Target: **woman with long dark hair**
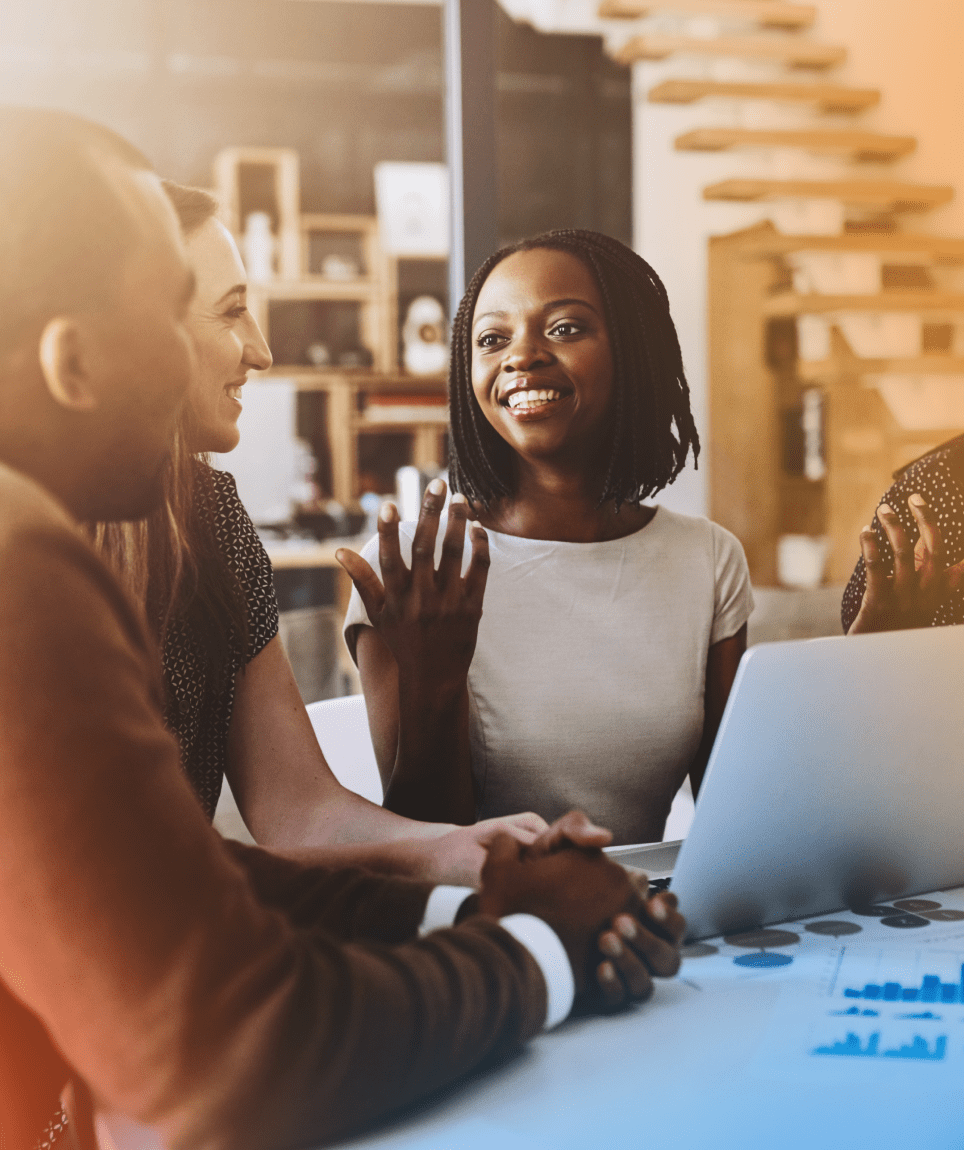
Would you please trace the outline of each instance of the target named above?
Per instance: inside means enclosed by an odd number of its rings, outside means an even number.
[[[179,427],[163,506],[142,523],[98,525],[94,536],[144,607],[162,649],[166,721],[179,740],[183,766],[209,818],[213,816],[226,775],[244,820],[258,844],[278,849],[338,847],[338,858],[440,881],[476,882],[489,836],[504,829],[527,842],[546,826],[540,818],[524,815],[471,828],[412,821],[378,807],[342,787],[331,773],[316,740],[278,634],[278,614],[269,561],[229,473],[210,467],[206,452],[228,453],[238,444],[242,389],[249,372],[270,367],[271,354],[246,304],[246,274],[232,237],[216,217],[217,201],[205,191],[167,183],[166,188],[180,219],[197,285],[188,320],[198,368]]]
[[[737,539],[708,520],[680,515],[646,501],[672,481],[699,448],[678,341],[662,282],[644,260],[614,239],[592,232],[560,230],[496,252],[474,276],[454,320],[450,376],[452,501],[442,539],[439,529],[445,486],[430,487],[418,524],[400,524],[391,504],[381,514],[378,544],[339,555],[356,586],[344,627],[362,677],[388,807],[412,816],[467,820],[529,808],[551,820],[572,805],[584,810],[623,842],[659,840],[674,796],[688,773],[697,791],[744,645],[752,601],[745,559]],[[468,520],[478,520],[464,546]]]

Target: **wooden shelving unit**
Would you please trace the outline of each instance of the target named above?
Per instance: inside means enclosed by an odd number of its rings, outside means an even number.
[[[843,155],[859,160],[891,161],[913,152],[918,144],[914,137],[889,135],[857,130],[794,130],[726,128],[700,128],[682,134],[675,139],[674,148],[683,151],[723,151],[736,148],[795,147],[822,154]]]
[[[265,211],[272,220],[275,245],[275,275],[263,282],[249,283],[248,302],[274,354],[275,364],[267,376],[292,380],[299,392],[324,394],[323,427],[316,427],[316,440],[323,440],[331,471],[330,496],[346,506],[359,498],[358,437],[403,433],[411,438],[410,462],[418,466],[444,463],[447,420],[445,377],[409,374],[399,369],[398,262],[384,253],[379,241],[377,220],[370,216],[300,212],[299,155],[290,149],[232,147],[219,153],[214,164],[216,191],[224,206],[226,221],[241,244],[248,210]],[[325,333],[329,330],[350,329],[358,347],[341,348]],[[370,359],[369,365],[349,366],[337,360],[350,356]],[[369,397],[382,400],[375,417],[365,409]],[[399,418],[392,418],[393,406],[384,402],[390,396],[399,397]],[[323,357],[330,354],[331,363],[313,366],[308,360]],[[283,309],[289,305],[299,309],[286,318]],[[327,312],[342,309],[333,319]]]
[[[858,89],[826,83],[810,84],[787,82],[722,81],[697,79],[669,79],[650,89],[646,98],[652,103],[689,104],[705,99],[720,98],[725,99],[772,100],[814,104],[823,112],[861,112],[879,103],[881,92],[871,89]]]
[[[358,435],[402,431],[412,435],[412,463],[418,467],[441,463],[444,459],[443,438],[447,430],[446,379],[444,375],[418,376],[397,372],[388,373],[357,371],[319,370],[298,366],[275,365],[264,378],[280,377],[292,381],[300,392],[323,393],[326,398],[326,417],[332,477],[330,496],[345,506],[358,499]],[[438,399],[437,413],[428,412],[425,418],[394,421],[366,419],[365,410],[366,398],[374,393],[380,396],[393,395],[404,398],[411,395],[430,396]],[[252,379],[247,386],[258,386],[257,379]]]
[[[781,0],[603,0],[598,9],[599,18],[635,19],[662,12],[682,13],[689,15],[703,15],[757,24],[761,27],[798,30],[811,26],[817,16],[814,6],[786,3]]]
[[[777,541],[781,535],[795,533],[828,537],[830,547],[826,578],[830,582],[846,582],[857,556],[857,538],[894,470],[955,434],[951,427],[903,426],[874,382],[887,377],[946,377],[949,387],[964,386],[964,357],[952,353],[901,358],[861,358],[855,355],[838,329],[833,327],[829,358],[812,363],[798,358],[795,317],[808,312],[859,311],[964,312],[964,295],[948,292],[883,292],[873,296],[799,296],[778,290],[787,279],[786,255],[802,250],[912,252],[935,263],[961,262],[964,240],[919,236],[786,237],[763,225],[734,235],[711,238],[709,246],[710,327],[710,516],[736,533],[745,547],[754,582],[763,586],[777,582]],[[819,387],[823,401],[825,477],[815,482],[788,470],[785,450],[787,423],[799,406],[804,389]]]
[[[623,65],[645,60],[660,60],[681,54],[726,57],[769,61],[795,68],[824,69],[841,65],[846,59],[846,49],[805,40],[772,37],[722,37],[710,39],[667,34],[649,33],[633,37],[613,53],[614,58]]]

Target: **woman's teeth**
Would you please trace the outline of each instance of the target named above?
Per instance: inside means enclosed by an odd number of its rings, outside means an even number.
[[[225,388],[225,391],[228,397],[236,401],[240,402],[241,398],[241,390],[243,385],[233,385]]]
[[[507,404],[511,408],[536,408],[561,398],[561,392],[554,390],[530,390],[513,392],[508,398]]]

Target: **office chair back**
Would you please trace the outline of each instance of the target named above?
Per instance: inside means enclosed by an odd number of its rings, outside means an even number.
[[[383,798],[383,790],[370,735],[364,696],[354,695],[314,702],[307,706],[307,711],[320,746],[333,773],[342,785],[381,806]]]

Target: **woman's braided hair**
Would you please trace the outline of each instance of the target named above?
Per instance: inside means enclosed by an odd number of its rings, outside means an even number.
[[[603,300],[613,355],[613,402],[608,453],[599,502],[638,503],[670,484],[684,467],[690,449],[697,462],[701,445],[690,408],[689,388],[684,374],[681,352],[664,285],[646,261],[617,240],[593,231],[569,229],[550,231],[505,247],[490,256],[473,276],[453,322],[449,385],[451,436],[449,467],[452,490],[464,493],[470,501],[488,508],[494,501],[514,494],[513,449],[501,438],[482,413],[471,386],[472,320],[480,290],[493,269],[511,254],[538,249],[550,249],[570,253],[582,261],[594,275]]]

